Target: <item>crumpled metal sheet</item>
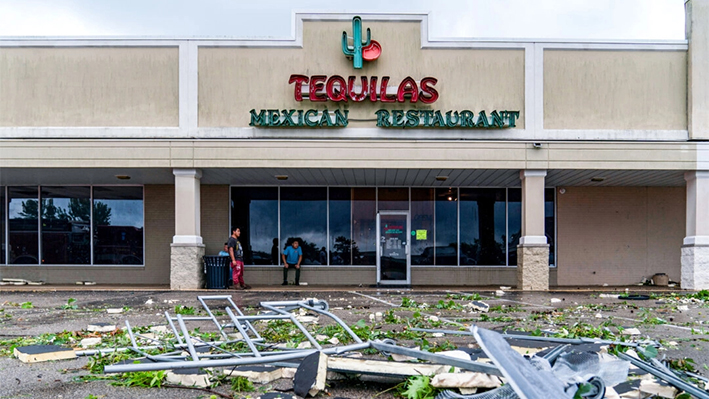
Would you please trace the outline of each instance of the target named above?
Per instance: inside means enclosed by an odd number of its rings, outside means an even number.
[[[569,394],[564,389],[564,384],[550,372],[539,370],[535,367],[521,355],[512,349],[500,334],[489,330],[473,326],[472,331],[479,345],[499,369],[520,399],[546,399],[551,398],[560,399],[573,397],[573,393]]]

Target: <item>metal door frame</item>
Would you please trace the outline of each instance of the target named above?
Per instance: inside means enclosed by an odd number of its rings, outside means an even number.
[[[382,210],[377,212],[376,223],[377,232],[376,235],[376,280],[377,284],[406,285],[411,285],[411,262],[410,260],[411,232],[410,211],[394,210]],[[381,215],[385,215],[406,216],[406,230],[407,244],[405,245],[406,259],[406,280],[381,280]]]

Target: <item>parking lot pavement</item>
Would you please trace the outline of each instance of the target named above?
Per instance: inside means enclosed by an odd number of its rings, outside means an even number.
[[[176,390],[114,387],[103,381],[75,382],[77,376],[88,375],[86,357],[73,360],[28,364],[11,357],[11,347],[30,342],[48,343],[53,339],[69,346],[77,346],[90,323],[103,322],[116,325],[120,329],[128,319],[133,327],[165,324],[164,313],[191,309],[199,315],[201,307],[197,295],[231,295],[237,306],[247,314],[256,314],[262,301],[293,301],[312,297],[327,301],[331,311],[349,325],[366,325],[368,333],[378,337],[396,337],[400,345],[415,346],[424,343],[431,348],[473,347],[476,341],[469,336],[463,336],[401,333],[415,327],[452,330],[466,329],[473,325],[499,331],[549,333],[564,337],[601,336],[612,339],[651,339],[662,343],[660,355],[674,360],[692,359],[697,373],[705,375],[709,358],[705,319],[709,298],[683,291],[670,290],[660,291],[638,286],[600,291],[591,288],[549,292],[521,292],[505,289],[500,297],[500,287],[416,287],[412,289],[381,289],[365,287],[326,288],[310,287],[258,287],[244,291],[175,291],[126,287],[61,287],[46,286],[9,288],[5,286],[0,288],[0,361],[0,398],[41,397],[82,398],[90,397],[125,398],[139,397],[174,398]],[[391,387],[392,383],[349,381],[331,384],[330,394],[346,398],[369,398]],[[210,397],[204,392],[180,391],[180,397]],[[476,301],[486,303],[490,309],[485,313],[470,304]],[[633,337],[623,332],[635,327],[641,335]],[[644,294],[626,299],[616,297],[626,294]],[[389,391],[378,398],[393,397]],[[230,395],[227,388],[222,387],[222,393]]]

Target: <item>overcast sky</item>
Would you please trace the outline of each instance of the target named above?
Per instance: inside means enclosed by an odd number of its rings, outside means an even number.
[[[0,36],[91,36],[232,37],[236,38],[255,37],[281,38],[290,36],[293,10],[312,12],[319,11],[357,13],[366,12],[422,12],[431,14],[430,37],[435,38],[472,37],[479,38],[663,40],[684,40],[684,0],[381,0],[338,1],[334,0],[20,0],[0,0]]]

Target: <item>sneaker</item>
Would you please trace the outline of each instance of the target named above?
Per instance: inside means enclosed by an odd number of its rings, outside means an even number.
[[[232,289],[237,290],[243,290],[246,288],[241,287],[243,286],[238,285],[234,285],[232,288]]]
[[[250,289],[253,287],[249,286],[251,285],[245,284],[243,285],[242,285],[244,289]]]
[[[283,281],[281,285],[285,286],[289,284],[287,283],[289,282],[285,281],[284,282]]]

